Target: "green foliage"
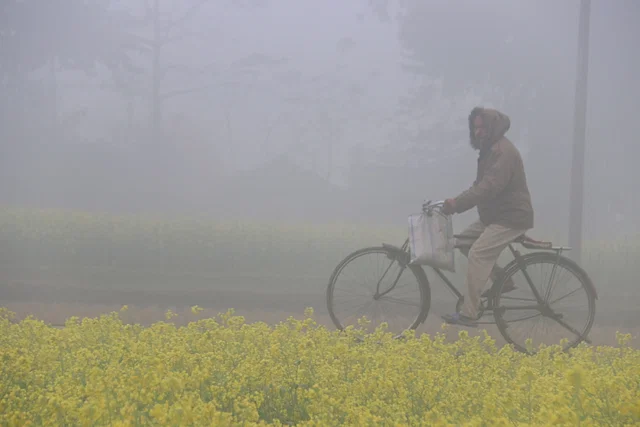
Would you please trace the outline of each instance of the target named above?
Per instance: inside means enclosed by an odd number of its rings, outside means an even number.
[[[52,210],[27,210],[5,209],[0,212],[0,240],[5,242],[0,253],[0,265],[47,266],[57,269],[96,268],[100,270],[149,272],[149,274],[194,275],[230,278],[253,278],[264,285],[299,279],[299,287],[308,287],[312,283],[325,283],[337,263],[350,252],[362,246],[377,245],[384,241],[401,245],[406,237],[406,230],[399,228],[374,228],[360,225],[344,224],[313,225],[307,224],[271,224],[243,222],[226,222],[195,218],[166,219],[136,216],[116,216]]]
[[[128,277],[127,288],[139,286],[162,287],[162,283],[147,279],[136,284],[140,277],[164,277],[163,282],[175,288],[177,282],[188,288],[187,277],[219,278],[208,282],[208,286],[234,283],[281,290],[294,283],[297,290],[323,292],[330,274],[339,261],[354,250],[384,242],[401,245],[406,238],[407,230],[401,226],[374,226],[348,223],[320,224],[263,223],[244,221],[219,221],[207,218],[168,218],[130,215],[126,216],[56,210],[2,209],[0,213],[0,265],[4,267],[22,266],[28,269],[48,267],[53,275],[57,269],[76,273],[85,270],[99,272],[105,277]],[[637,261],[640,250],[640,239],[630,237],[619,241],[586,241],[582,263],[601,294],[632,295],[639,272]],[[452,277],[458,286],[464,279],[465,259],[458,255],[460,270]],[[91,285],[95,276],[83,276],[84,285]],[[433,287],[440,293],[441,283],[433,283]],[[503,262],[511,259],[505,253]]]
[[[176,314],[167,310],[167,320],[146,327],[124,323],[116,311],[96,318],[70,317],[62,329],[53,328],[32,317],[14,323],[12,312],[0,311],[0,390],[0,422],[4,425],[62,425],[95,426],[109,425],[322,426],[422,425],[437,426],[542,426],[553,425],[574,426],[637,425],[640,421],[640,351],[628,345],[631,336],[618,334],[618,347],[592,347],[583,345],[566,354],[556,346],[549,346],[530,357],[506,347],[498,348],[490,335],[471,337],[463,331],[455,342],[447,342],[444,334],[414,336],[408,333],[403,340],[393,339],[383,325],[368,335],[358,328],[340,332],[323,327],[314,320],[312,310],[306,310],[304,320],[291,317],[273,327],[262,322],[250,323],[230,310],[213,318],[198,319],[178,328],[172,321]]]

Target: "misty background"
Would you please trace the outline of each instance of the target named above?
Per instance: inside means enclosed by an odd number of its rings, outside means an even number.
[[[347,223],[405,227],[407,216],[419,210],[423,200],[453,197],[473,183],[477,154],[469,146],[467,116],[475,105],[498,108],[512,119],[508,136],[523,154],[536,216],[533,237],[567,243],[579,7],[579,0],[505,1],[384,0],[320,1],[267,0],[3,0],[0,4],[0,200],[3,207],[62,209],[103,213],[209,217],[214,219],[316,224]],[[594,0],[591,4],[585,169],[584,242],[622,242],[637,249],[640,169],[637,164],[640,129],[640,56],[635,45],[640,39],[640,3],[633,0]],[[635,280],[637,253],[623,252],[626,279]],[[335,261],[358,247],[345,247],[323,269],[326,280]],[[476,217],[476,209],[454,219],[457,230]]]

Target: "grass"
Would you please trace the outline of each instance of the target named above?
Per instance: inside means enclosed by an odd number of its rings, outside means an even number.
[[[204,218],[175,218],[100,214],[72,211],[4,208],[0,212],[0,263],[7,277],[16,279],[35,272],[51,278],[67,279],[88,286],[110,286],[116,288],[162,289],[179,285],[185,288],[218,287],[260,287],[264,290],[283,291],[295,290],[324,292],[324,286],[335,265],[347,254],[359,248],[387,242],[400,245],[406,237],[406,228],[402,226],[378,226],[358,224],[296,224],[248,222],[227,222]],[[582,263],[601,292],[625,296],[634,295],[640,271],[640,238],[631,236],[621,241],[586,241]],[[463,257],[457,256],[459,271],[452,277],[460,284],[466,268]],[[510,254],[503,254],[506,263]]]
[[[397,227],[372,227],[343,224],[310,225],[306,224],[267,224],[256,222],[222,222],[198,218],[171,218],[109,215],[53,210],[3,209],[0,213],[0,239],[5,242],[0,251],[0,265],[20,268],[49,267],[48,274],[67,271],[84,276],[85,282],[98,284],[107,276],[114,277],[127,286],[163,286],[162,276],[171,279],[170,286],[174,286],[177,279],[197,286],[198,278],[233,284],[238,281],[278,288],[285,281],[298,280],[297,286],[309,288],[320,281],[324,283],[334,266],[348,253],[362,246],[379,244],[384,241],[402,244],[405,231]]]

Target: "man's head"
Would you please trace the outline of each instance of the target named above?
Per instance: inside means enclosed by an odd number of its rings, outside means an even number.
[[[508,116],[496,110],[479,107],[475,107],[471,112],[468,119],[469,123],[470,139],[471,146],[477,150],[492,144],[504,136],[510,127],[510,120]]]

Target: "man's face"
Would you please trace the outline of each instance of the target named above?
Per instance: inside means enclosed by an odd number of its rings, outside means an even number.
[[[482,117],[478,115],[474,118],[473,125],[473,131],[474,139],[472,142],[473,146],[478,149],[482,148],[483,145],[486,140],[487,136],[487,131],[484,124]]]

